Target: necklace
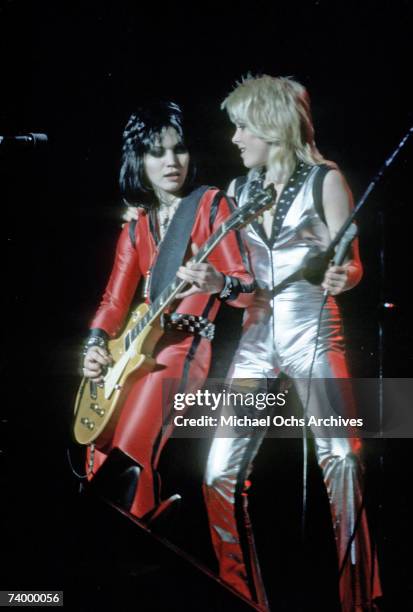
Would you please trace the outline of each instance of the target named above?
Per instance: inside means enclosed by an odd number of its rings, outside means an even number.
[[[262,225],[266,217],[271,218],[271,225],[276,214],[278,201],[280,195],[285,186],[285,183],[277,183],[274,181],[265,182],[262,174],[258,178],[253,181],[250,186],[250,196],[255,196],[257,192],[261,191],[270,184],[272,183],[276,190],[277,196],[272,205],[270,209],[265,211],[265,212],[257,217],[257,222]]]
[[[171,220],[175,213],[178,206],[182,199],[172,196],[168,199],[164,198],[159,198],[160,205],[157,211],[160,234],[161,239],[163,239],[168,227]]]

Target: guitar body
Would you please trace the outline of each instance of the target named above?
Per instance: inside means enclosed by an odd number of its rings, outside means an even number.
[[[128,335],[138,322],[147,312],[149,308],[147,304],[141,304],[131,315],[123,331],[119,337],[109,342],[108,347],[115,364],[109,368],[104,378],[104,386],[100,387],[87,378],[83,378],[76,398],[73,431],[75,441],[81,445],[86,445],[94,443],[101,448],[111,439],[123,404],[131,386],[137,379],[142,377],[155,368],[157,362],[151,357],[156,344],[163,334],[158,317],[152,326],[146,325],[140,335],[135,338],[132,346],[128,346]]]

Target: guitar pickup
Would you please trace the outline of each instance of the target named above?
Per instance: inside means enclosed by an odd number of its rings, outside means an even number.
[[[97,414],[98,416],[103,417],[105,413],[105,409],[101,408],[98,404],[94,403],[91,403],[89,408]]]
[[[81,420],[81,422],[87,429],[92,430],[95,428],[95,422],[86,417],[82,417]]]

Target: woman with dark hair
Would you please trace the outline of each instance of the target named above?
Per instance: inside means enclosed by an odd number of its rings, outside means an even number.
[[[187,140],[184,136],[182,113],[178,105],[172,102],[157,102],[146,108],[141,108],[138,112],[131,115],[126,125],[123,135],[123,145],[119,181],[121,193],[125,204],[146,207],[156,206],[157,204],[153,197],[154,190],[159,193],[158,186],[152,184],[145,171],[145,154],[149,151],[156,153],[154,145],[159,139],[159,134],[164,133],[165,127],[175,135],[177,140],[175,151],[180,154],[188,154],[187,145]],[[179,192],[181,196],[189,192],[194,185],[195,173],[194,160],[188,155],[188,166],[185,181],[177,191],[174,187],[168,190],[171,194]]]
[[[106,346],[108,339],[117,336],[123,325],[139,284],[143,299],[150,301],[156,289],[155,282],[179,242],[183,240],[178,222],[188,227],[188,250],[199,248],[232,212],[231,204],[222,192],[208,187],[191,190],[193,175],[191,158],[185,144],[181,110],[175,103],[167,102],[154,104],[131,115],[123,135],[123,150],[120,174],[120,189],[125,202],[138,205],[136,219],[123,227],[118,243],[113,268],[101,303],[91,323],[91,332],[85,348],[83,375],[102,385],[104,370],[113,362]],[[145,521],[153,520],[179,496],[161,502],[159,477],[157,471],[160,454],[170,434],[168,415],[163,413],[162,389],[165,381],[180,380],[179,392],[191,391],[201,386],[207,375],[211,357],[210,340],[213,334],[213,322],[222,300],[242,308],[251,301],[254,283],[244,264],[236,236],[232,232],[225,237],[211,253],[207,263],[189,263],[172,272],[191,286],[177,296],[173,313],[155,351],[156,369],[134,383],[127,396],[111,440],[88,457],[93,464],[89,478],[110,471],[118,483],[117,500],[135,516]],[[163,244],[165,246],[162,261],[158,257]]]

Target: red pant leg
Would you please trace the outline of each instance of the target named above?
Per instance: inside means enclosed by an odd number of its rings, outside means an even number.
[[[208,373],[211,355],[210,341],[192,336],[187,336],[178,332],[173,334],[165,334],[158,345],[156,358],[159,369],[148,374],[134,384],[124,404],[111,442],[105,451],[117,448],[139,463],[142,469],[134,501],[130,511],[140,518],[150,512],[159,501],[156,497],[156,489],[154,479],[158,477],[155,471],[158,465],[160,453],[171,433],[171,428],[166,426],[162,432],[162,426],[167,424],[167,416],[172,406],[164,405],[163,386],[170,380],[176,380],[175,391],[194,391],[202,385]],[[95,467],[99,467],[105,459],[105,454],[97,450]],[[179,384],[183,384],[183,388],[179,388]]]

